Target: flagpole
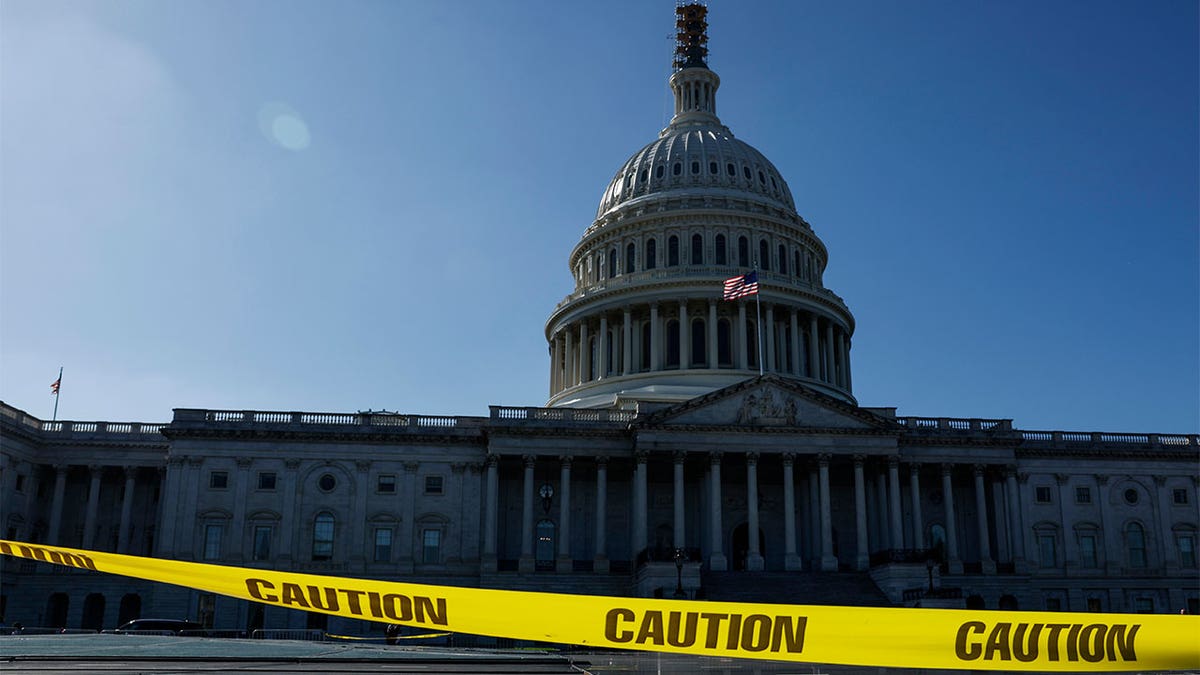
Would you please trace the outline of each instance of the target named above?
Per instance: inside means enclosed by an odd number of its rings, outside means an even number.
[[[764,361],[762,331],[761,308],[761,291],[755,293],[756,303],[756,322],[760,378],[764,373]],[[755,277],[757,280],[757,271],[758,273],[757,261],[755,261],[754,268]],[[759,288],[761,289],[761,282],[759,282]]]
[[[57,411],[60,393],[61,385],[61,380],[64,367],[60,366],[60,373],[56,382],[57,386],[55,392],[55,403],[54,410],[52,418],[52,422],[55,422],[57,417]]]

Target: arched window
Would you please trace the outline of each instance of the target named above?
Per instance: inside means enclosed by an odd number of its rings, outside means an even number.
[[[1128,559],[1130,567],[1137,568],[1141,568],[1146,567],[1147,562],[1144,529],[1139,523],[1130,523],[1126,528],[1126,545],[1128,553]]]
[[[743,268],[750,266],[749,256],[748,239],[744,236],[740,236],[738,239],[738,265]]]
[[[727,265],[726,237],[722,234],[717,234],[715,238],[715,258],[714,263],[717,265]]]
[[[736,175],[736,169],[734,163],[727,163],[727,174],[732,177]]]
[[[786,247],[782,244],[778,246],[779,273],[785,275],[788,273],[787,266],[787,260]]]
[[[673,235],[669,237],[668,244],[668,254],[667,267],[679,266],[679,240],[677,236]]]
[[[718,165],[716,161],[710,161],[709,168],[709,173],[716,175],[719,171]]]
[[[680,162],[676,162],[673,166],[672,173],[675,176],[679,176],[682,170],[682,166]]]
[[[678,320],[671,320],[667,322],[666,339],[666,368],[676,368],[680,367],[680,352],[679,348],[680,328]]]
[[[692,161],[691,166],[691,174],[696,175],[700,173],[700,161]]]
[[[655,170],[655,178],[662,178],[664,174],[664,168],[662,165],[658,165]]]
[[[798,277],[801,276],[801,260],[799,250],[795,250],[793,256],[793,274]]]
[[[617,261],[617,251],[615,247],[609,250],[608,261],[608,278],[613,278],[618,274]]]
[[[644,269],[656,269],[656,240],[652,238],[646,242]]]
[[[319,561],[330,560],[333,554],[334,534],[334,518],[332,514],[327,512],[321,512],[314,517],[312,548],[312,561]]]
[[[98,631],[103,629],[103,621],[106,602],[104,594],[99,593],[91,593],[84,598],[83,611],[80,628],[87,629],[92,629]]]
[[[691,341],[690,358],[692,366],[696,366],[703,367],[707,365],[707,343],[705,325],[705,320],[698,318],[691,321]]]
[[[587,350],[589,357],[587,380],[591,381],[596,379],[596,374],[599,370],[597,342],[596,337],[589,337]]]
[[[759,255],[759,265],[762,270],[770,270],[770,258],[769,245],[766,239],[760,240]]]
[[[626,274],[634,272],[635,268],[635,255],[636,251],[634,243],[629,243],[626,247],[625,268],[624,270]]]
[[[717,327],[717,334],[718,366],[723,367],[732,367],[731,325],[729,320],[723,318],[718,320]]]
[[[703,265],[703,237],[699,234],[693,234],[691,241],[691,254],[690,265]]]

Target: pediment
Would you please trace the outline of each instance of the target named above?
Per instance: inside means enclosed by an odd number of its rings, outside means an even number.
[[[799,384],[773,375],[763,375],[639,418],[639,426],[712,426],[716,427],[853,429],[870,430],[899,428],[894,422],[876,414]]]

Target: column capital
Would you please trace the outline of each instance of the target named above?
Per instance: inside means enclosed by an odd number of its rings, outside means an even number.
[[[453,474],[461,474],[465,472],[469,464],[465,462],[452,462],[450,466]]]
[[[709,451],[709,461],[711,465],[720,466],[723,456],[723,451]]]
[[[290,470],[294,470],[298,469],[301,463],[300,459],[289,458],[284,460],[285,468]]]
[[[919,474],[920,470],[922,466],[922,463],[918,461],[909,461],[908,463],[910,474]]]
[[[573,456],[569,455],[562,455],[558,457],[561,464],[564,468],[570,468],[574,460]]]
[[[523,464],[525,468],[533,468],[535,464],[537,459],[536,455],[531,454],[527,454],[522,456]]]
[[[784,466],[793,466],[795,459],[795,453],[791,452],[785,452],[781,454],[781,459]]]
[[[952,463],[941,463],[941,472],[943,476],[949,476],[952,472],[955,465]]]
[[[594,460],[598,468],[607,468],[609,461],[609,457],[605,455],[595,456]]]
[[[687,455],[686,451],[678,450],[673,453],[673,462],[676,464],[683,464],[685,461]]]
[[[469,472],[473,474],[479,474],[483,470],[484,464],[479,462],[471,462],[466,465]]]
[[[1015,478],[1017,474],[1017,466],[1013,464],[1009,464],[1004,466],[1003,472],[1006,479],[1011,478]]]
[[[493,468],[497,466],[499,458],[499,455],[495,453],[487,453],[485,461],[485,465],[489,468]]]
[[[818,465],[821,466],[827,467],[832,457],[832,453],[819,453],[817,456]]]
[[[373,463],[369,460],[360,459],[355,461],[355,466],[357,471],[361,473],[365,473],[369,471]]]
[[[133,465],[125,465],[121,468],[126,480],[135,478],[137,472],[140,467]]]
[[[649,451],[642,449],[638,449],[633,452],[634,459],[637,464],[644,464],[648,461]]]
[[[1152,477],[1154,481],[1157,486],[1161,487],[1166,484],[1167,479],[1167,475],[1156,474]]]
[[[414,473],[418,470],[419,466],[419,462],[411,461],[407,461],[409,462],[404,462],[403,466],[405,473]]]
[[[245,457],[237,457],[235,462],[239,469],[246,469],[250,467],[253,463],[253,459]]]
[[[979,477],[983,476],[987,469],[987,465],[980,463],[975,463],[972,468],[974,476]]]
[[[898,468],[900,460],[899,455],[890,455],[886,457],[886,462],[889,469]]]
[[[853,459],[854,469],[862,469],[865,461],[865,455],[861,454],[854,454]]]
[[[186,461],[193,466],[200,466],[204,461],[204,457],[200,456],[186,456]]]
[[[748,465],[756,465],[759,458],[759,453],[754,451],[745,453],[745,458]]]
[[[1103,486],[1107,485],[1109,478],[1108,474],[1095,474],[1094,477],[1096,481],[1099,486]]]
[[[1024,484],[1028,482],[1030,475],[1028,472],[1017,472],[1017,478],[1020,483]]]

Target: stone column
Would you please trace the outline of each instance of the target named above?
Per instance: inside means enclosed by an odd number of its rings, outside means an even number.
[[[746,571],[760,571],[764,569],[764,560],[761,554],[760,529],[758,502],[758,487],[757,468],[758,454],[752,452],[746,454],[747,470],[748,542],[749,546],[746,563]]]
[[[920,463],[914,462],[909,464],[910,472],[910,487],[912,511],[913,547],[918,550],[926,548],[923,525],[919,479]]]
[[[580,365],[579,382],[584,383],[590,381],[591,361],[592,353],[590,348],[588,327],[586,319],[579,322],[580,342],[579,348],[580,354]]]
[[[792,364],[791,373],[797,376],[803,375],[803,369],[801,361],[801,354],[800,349],[801,339],[799,331],[798,312],[794,307],[789,311],[789,326],[792,338],[790,351]]]
[[[65,489],[68,467],[61,465],[54,465],[55,480],[52,499],[49,529],[47,536],[48,543],[53,546],[61,544],[61,524],[65,493]]]
[[[848,333],[844,333],[843,338],[841,342],[843,358],[843,386],[848,391],[852,390],[851,370],[849,358],[850,356],[850,337]]]
[[[826,364],[826,376],[825,381],[831,384],[836,384],[836,373],[833,354],[834,345],[833,340],[833,321],[826,322],[824,355]]]
[[[889,494],[890,527],[892,533],[893,548],[904,549],[903,526],[901,496],[898,469],[899,459],[896,455],[887,458],[888,466]]]
[[[603,379],[607,377],[607,371],[610,365],[609,356],[609,345],[610,339],[607,316],[603,314],[600,318],[600,328],[597,357],[599,361],[599,366],[597,370],[597,379]]]
[[[802,569],[801,559],[797,552],[796,527],[796,512],[794,473],[794,454],[789,452],[782,455],[783,475],[784,486],[785,570],[792,571],[798,571]]]
[[[296,513],[295,502],[297,495],[296,485],[297,471],[301,463],[298,459],[290,458],[284,460],[285,469],[280,494],[285,501],[290,499],[293,503],[288,505],[284,513]],[[286,519],[280,522],[280,548],[278,560],[282,562],[290,562],[294,559],[293,538],[298,523]]]
[[[622,343],[622,374],[627,375],[632,374],[632,325],[631,308],[627,306],[623,308]]]
[[[498,455],[489,453],[486,459],[486,496],[484,520],[484,548],[481,563],[481,572],[495,572],[497,568],[498,484]]]
[[[95,546],[95,538],[97,523],[99,495],[103,470],[103,466],[89,465],[90,479],[82,543],[82,548],[92,550]]]
[[[863,471],[864,455],[855,455],[853,459],[856,526],[856,570],[867,570],[870,566],[868,547],[865,480]]]
[[[831,458],[830,454],[824,453],[818,456],[819,478],[821,530],[821,571],[838,571],[838,558],[833,555],[832,524],[831,513],[831,503],[829,477],[829,462]]]
[[[551,347],[551,371],[550,394],[554,396],[561,388],[561,368],[562,348],[560,339],[557,335],[552,338]]]
[[[881,470],[876,476],[877,503],[878,511],[876,519],[879,535],[876,547],[880,550],[886,550],[902,547],[896,540],[896,535],[889,530],[889,505],[886,478],[886,474]]]
[[[717,369],[719,365],[718,315],[717,308],[717,301],[710,299],[709,303],[708,322],[708,350],[707,361],[709,369]]]
[[[776,353],[776,344],[775,325],[773,309],[773,305],[768,304],[766,310],[766,316],[764,320],[765,325],[761,328],[765,341],[765,347],[766,357],[764,363],[766,372],[776,372],[777,370],[775,355]]]
[[[401,515],[398,538],[398,551],[397,572],[404,574],[413,574],[416,556],[414,554],[414,540],[418,534],[415,530],[415,514],[416,476],[419,466],[418,462],[405,462],[403,467],[402,482],[402,494],[400,495]]]
[[[560,477],[559,526],[558,557],[556,563],[556,571],[561,573],[573,572],[573,561],[570,550],[570,521],[571,515],[570,506],[571,470],[572,456],[561,456],[560,461]]]
[[[1014,568],[1020,568],[1024,563],[1024,530],[1021,520],[1020,504],[1016,476],[1016,467],[1012,465],[1007,465],[1004,471],[1008,516],[1008,530],[1010,534],[1010,545],[1012,552]]]
[[[649,367],[651,371],[659,371],[661,368],[661,324],[658,313],[658,303],[653,301],[650,305],[650,362]]]
[[[245,523],[245,510],[246,506],[249,480],[248,474],[253,463],[252,459],[245,457],[240,457],[235,460],[237,470],[234,476],[234,498],[232,518],[230,524],[230,541],[227,558],[235,564],[244,561],[244,541],[246,532]]]
[[[632,540],[631,553],[634,559],[647,547],[647,454],[643,451],[636,451],[634,457],[635,461],[634,478],[634,508],[632,528]]]
[[[677,451],[674,455],[673,480],[674,494],[673,513],[674,517],[673,530],[673,544],[675,548],[685,548],[685,499],[684,464],[686,453]]]
[[[810,370],[807,374],[811,379],[821,380],[821,370],[819,354],[818,325],[818,319],[816,314],[810,314],[809,319],[810,319],[808,336],[809,366]]]
[[[606,534],[607,470],[608,457],[600,456],[596,458],[597,469],[596,476],[596,520],[595,543],[594,572],[604,574],[609,571],[609,560],[607,554]]]
[[[984,478],[985,465],[976,464],[973,468],[976,497],[977,520],[979,535],[979,546],[981,566],[984,574],[995,574],[996,566],[990,551],[990,540],[987,515],[987,508]]]
[[[942,481],[946,534],[946,547],[947,557],[950,573],[957,574],[962,574],[962,563],[958,556],[957,541],[952,486],[952,464],[946,463],[942,465]]]
[[[712,452],[709,457],[710,461],[710,546],[709,569],[713,571],[727,571],[728,563],[723,553],[722,502],[720,468],[722,456],[721,452]]]
[[[690,354],[690,324],[688,316],[687,301],[682,299],[679,303],[679,366],[682,371],[689,368],[691,363]]]
[[[194,550],[197,537],[197,509],[198,497],[197,493],[201,482],[201,466],[204,461],[203,457],[189,456],[187,460],[187,466],[184,481],[185,492],[181,504],[179,515],[179,522],[185,534],[182,538],[180,555],[182,560],[195,560]]]
[[[121,511],[117,549],[118,553],[126,554],[130,552],[130,543],[129,539],[132,523],[132,515],[133,495],[136,484],[136,475],[139,467],[133,466],[124,466],[123,473],[125,480]]]
[[[564,329],[565,345],[565,363],[564,367],[565,375],[565,384],[564,389],[574,386],[577,382],[575,375],[575,370],[576,356],[573,344],[573,334],[569,327]]]
[[[744,370],[749,369],[748,348],[746,337],[747,327],[745,302],[742,299],[737,301],[738,309],[736,335],[736,341],[738,356],[738,368]]]
[[[535,562],[533,555],[533,525],[534,469],[536,458],[532,455],[523,456],[524,464],[521,548],[520,557],[518,563],[518,571],[522,573],[534,572]]]
[[[349,564],[360,567],[369,559],[374,559],[367,557],[368,536],[367,509],[367,496],[370,489],[369,475],[371,460],[357,460],[355,464],[356,472],[353,518],[350,529],[351,535],[350,540],[351,546],[349,558]]]
[[[819,568],[822,554],[821,543],[820,498],[818,467],[815,462],[810,462],[808,475],[809,519],[807,530],[809,542],[809,558],[811,567]]]

